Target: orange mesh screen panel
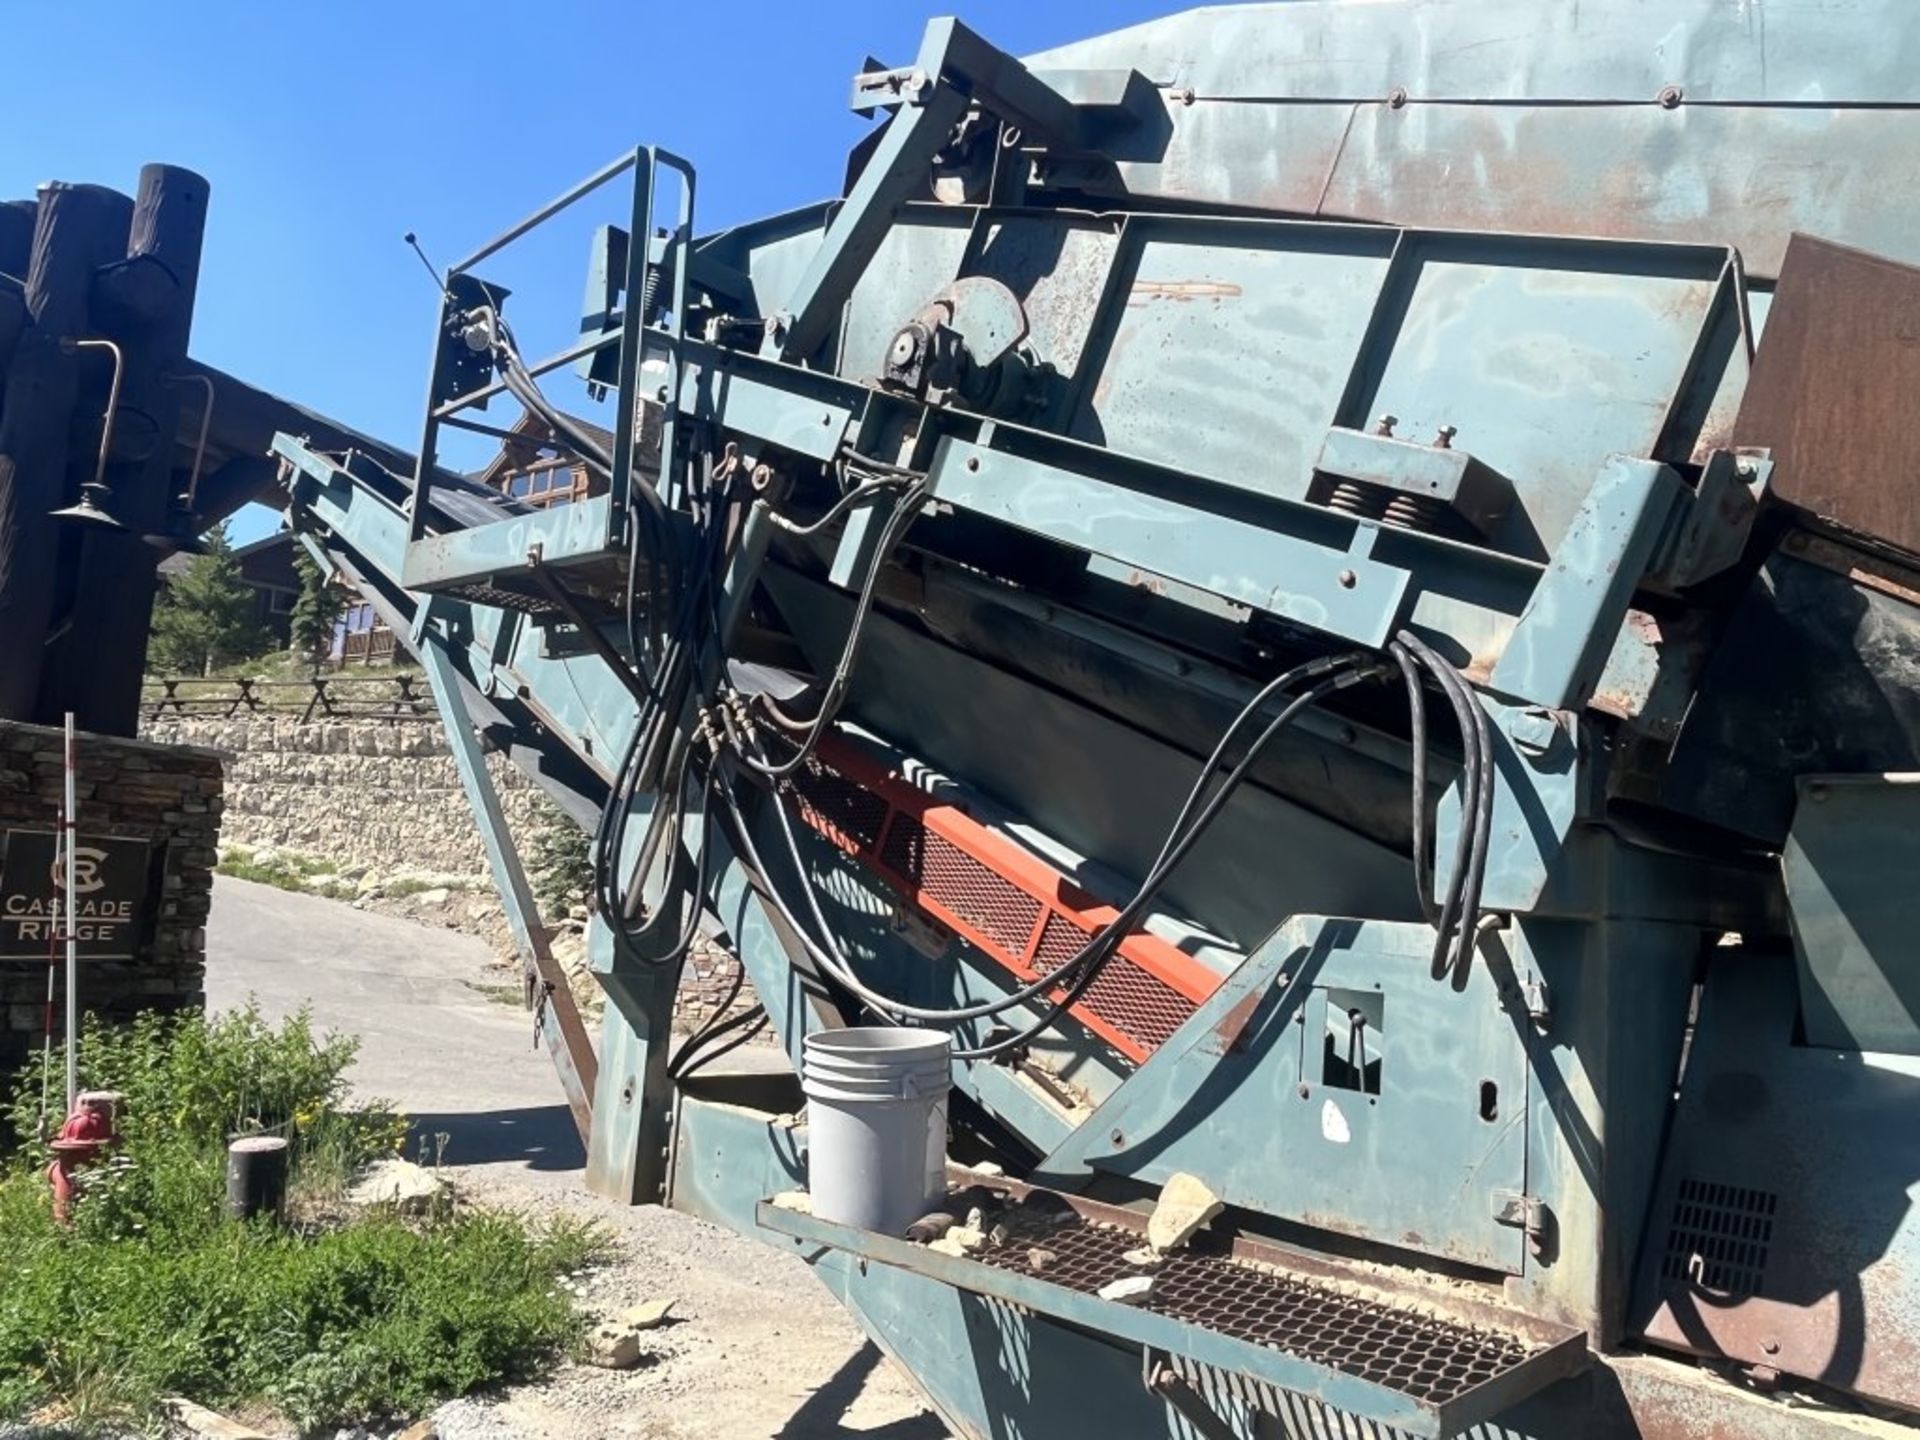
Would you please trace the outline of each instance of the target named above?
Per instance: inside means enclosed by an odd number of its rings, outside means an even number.
[[[1114,907],[1100,903],[1045,862],[974,820],[957,806],[940,802],[832,736],[823,738],[813,757],[794,780],[794,808],[802,820],[847,854],[863,861],[915,904],[1024,982],[1065,961],[1118,914]],[[1069,1013],[1121,1053],[1137,1063],[1163,1044],[1219,984],[1214,972],[1156,936],[1137,930],[1126,936]]]

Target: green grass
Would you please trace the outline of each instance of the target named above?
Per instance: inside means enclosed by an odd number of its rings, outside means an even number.
[[[289,890],[337,899],[353,899],[358,892],[357,884],[344,878],[333,879],[336,869],[335,862],[275,849],[264,859],[244,847],[233,847],[223,852],[215,868],[217,873]]]
[[[462,982],[471,991],[497,1004],[517,1009],[525,1007],[524,987],[519,984],[478,982],[470,979]]]
[[[318,1039],[302,1016],[274,1028],[250,1011],[219,1018],[142,1019],[126,1030],[90,1029],[80,1050],[84,1082],[126,1092],[122,1150],[112,1164],[97,1168],[70,1230],[53,1223],[38,1143],[37,1087],[24,1082],[5,1110],[14,1133],[28,1138],[0,1168],[0,1423],[49,1412],[72,1427],[156,1425],[158,1400],[175,1392],[219,1409],[276,1410],[309,1433],[348,1424],[405,1420],[480,1386],[537,1372],[574,1343],[581,1323],[560,1279],[595,1259],[604,1242],[589,1228],[565,1222],[538,1227],[510,1214],[445,1206],[422,1220],[383,1211],[342,1212],[338,1194],[361,1163],[399,1147],[406,1123],[386,1106],[349,1107],[343,1098],[353,1042]],[[236,1131],[266,1128],[294,1138],[292,1224],[232,1223],[223,1217],[225,1139]]]

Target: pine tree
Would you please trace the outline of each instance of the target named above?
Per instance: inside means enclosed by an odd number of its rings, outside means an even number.
[[[290,653],[318,668],[332,637],[334,627],[345,607],[345,593],[300,544],[295,545],[294,568],[300,582],[300,589],[290,614]]]
[[[154,611],[149,647],[149,669],[162,674],[206,674],[216,667],[262,654],[270,642],[264,631],[253,620],[253,595],[244,583],[223,521],[205,536],[206,551],[165,585]]]

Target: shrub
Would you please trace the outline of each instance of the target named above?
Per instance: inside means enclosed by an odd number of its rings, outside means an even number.
[[[81,1075],[126,1094],[119,1157],[97,1168],[69,1230],[52,1222],[41,1145],[25,1144],[0,1171],[0,1423],[57,1403],[75,1422],[151,1420],[161,1397],[178,1392],[215,1407],[271,1404],[304,1429],[410,1417],[483,1384],[528,1373],[558,1354],[577,1334],[578,1318],[558,1279],[592,1260],[602,1242],[592,1230],[566,1221],[538,1228],[506,1213],[449,1209],[421,1222],[374,1210],[337,1224],[232,1223],[223,1217],[224,1142],[235,1129],[279,1128],[295,1137],[295,1193],[336,1188],[356,1166],[402,1141],[405,1125],[385,1106],[350,1108],[344,1100],[353,1041],[317,1038],[305,1015],[274,1028],[251,1009],[215,1019],[144,1017],[122,1030],[89,1027],[80,1046]],[[21,1134],[33,1134],[38,1087],[23,1080],[7,1110]]]
[[[593,878],[590,835],[551,801],[543,801],[538,809],[536,823],[526,846],[529,885],[544,917],[550,925],[566,918],[573,909],[585,906]]]

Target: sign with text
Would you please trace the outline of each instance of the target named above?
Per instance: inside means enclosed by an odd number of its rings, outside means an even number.
[[[131,959],[139,945],[151,867],[148,840],[79,835],[75,853],[75,927],[78,957],[85,959]],[[0,960],[46,959],[63,948],[64,874],[56,832],[9,828],[0,860]]]

